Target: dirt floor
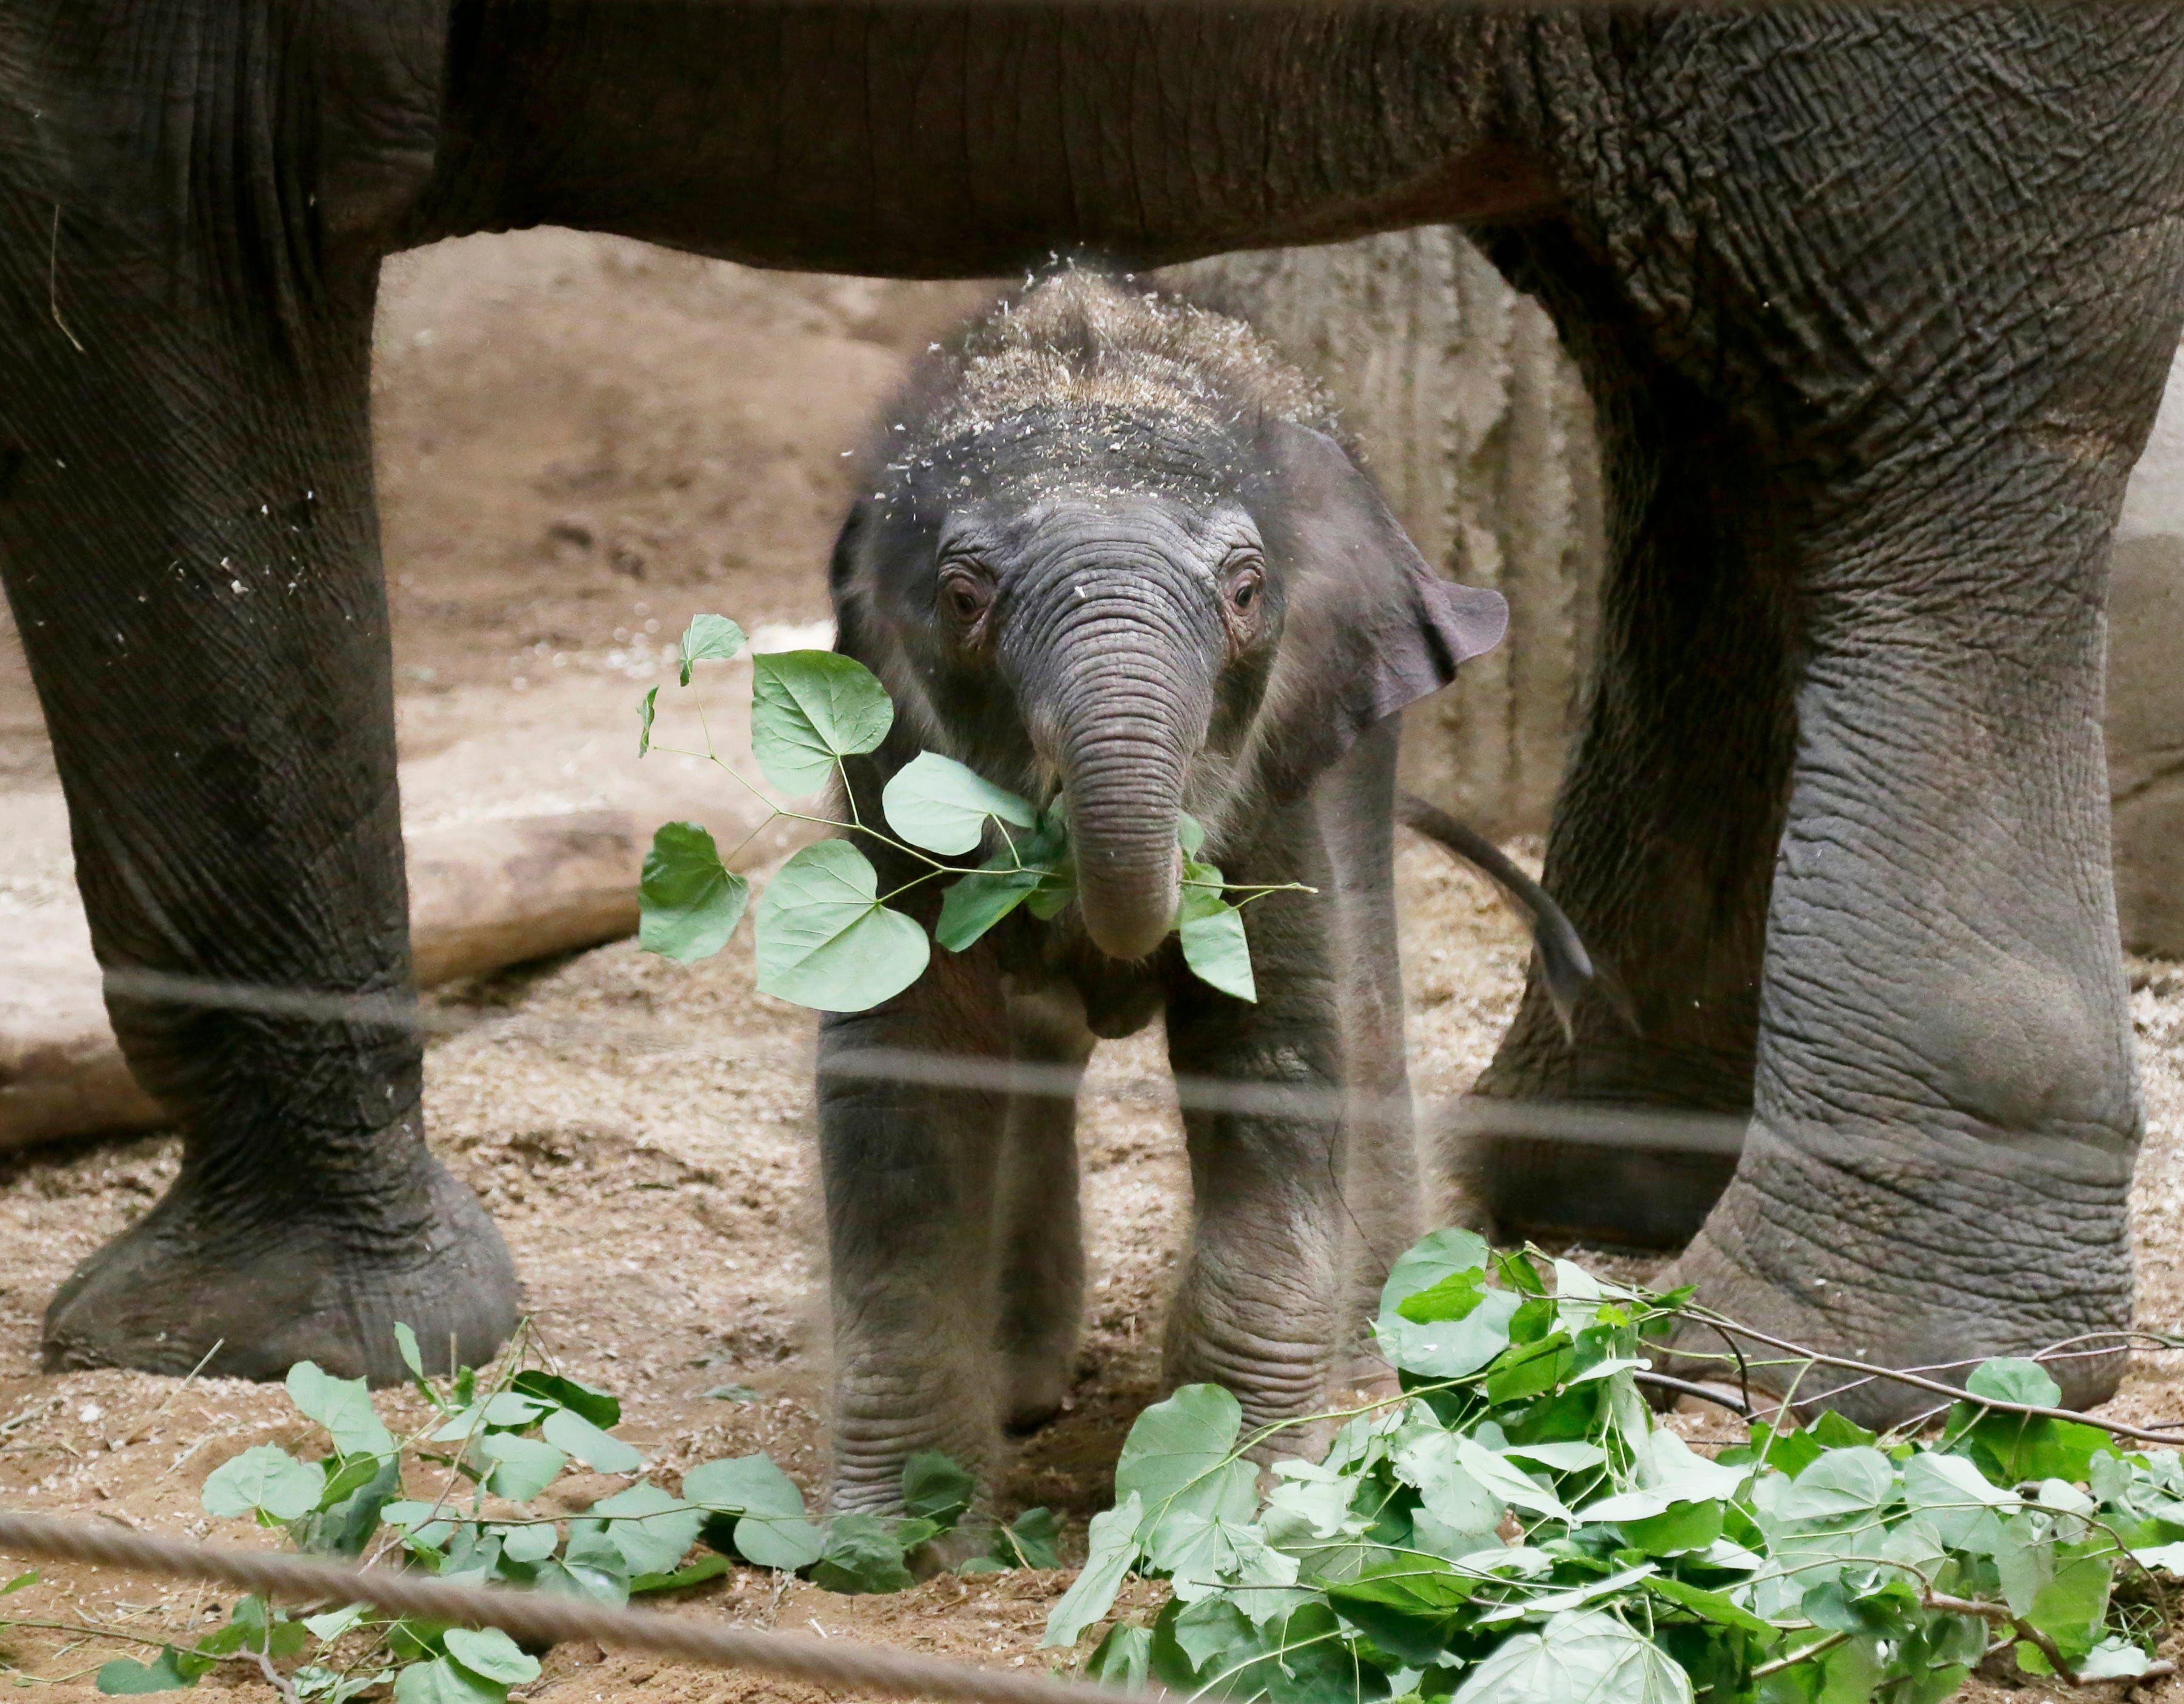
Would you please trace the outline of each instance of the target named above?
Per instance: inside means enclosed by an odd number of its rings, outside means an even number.
[[[599,680],[662,679],[661,652],[694,608],[792,626],[823,619],[825,551],[844,496],[842,458],[914,352],[979,292],[764,275],[552,232],[473,243],[402,264],[381,331],[382,461],[405,755],[425,756],[515,703],[565,693],[572,714],[594,714]],[[520,1265],[538,1329],[572,1372],[622,1396],[627,1435],[667,1470],[763,1448],[811,1490],[821,1485],[826,1340],[809,1093],[810,1014],[754,992],[746,930],[720,959],[686,969],[619,944],[447,992],[444,1009],[488,1021],[431,1049],[426,1095],[435,1146],[499,1219]],[[71,1266],[146,1210],[174,1173],[174,1143],[156,1137],[53,1148],[0,1161],[0,1496],[12,1506],[112,1518],[154,1532],[240,1536],[239,1522],[208,1521],[196,1499],[205,1473],[248,1444],[307,1435],[277,1389],[107,1372],[39,1377],[36,1330],[46,1299]],[[1001,1494],[1005,1508],[1047,1504],[1064,1516],[1066,1549],[1106,1500],[1113,1455],[1131,1416],[1154,1394],[1162,1314],[1189,1193],[1156,1036],[1106,1048],[1096,1060],[1081,1133],[1092,1289],[1076,1389],[1062,1417],[1022,1445]],[[1482,884],[1423,844],[1406,844],[1400,869],[1414,1081],[1427,1098],[1459,1092],[1486,1059],[1519,986],[1522,940]],[[891,1598],[844,1598],[744,1572],[682,1595],[681,1611],[1027,1666],[1063,1573],[937,1579]],[[1,1606],[0,1673],[74,1697],[125,1644],[35,1623],[94,1624],[154,1641],[182,1637],[221,1616],[226,1601],[63,1567]],[[2184,969],[2137,965],[2134,1004],[2151,1119],[2137,1199],[2143,1324],[2184,1330]],[[526,1696],[655,1703],[807,1696],[800,1690],[562,1646]],[[0,787],[50,784],[20,662],[0,651]],[[2164,1356],[2137,1367],[2114,1411],[2137,1417],[2184,1414],[2184,1378]],[[254,1674],[223,1668],[203,1684],[264,1689]]]

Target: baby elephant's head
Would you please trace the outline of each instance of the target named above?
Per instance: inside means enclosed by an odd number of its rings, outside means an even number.
[[[1218,844],[1249,832],[1250,813],[1297,797],[1365,727],[1451,679],[1457,662],[1497,641],[1506,616],[1499,596],[1451,584],[1429,571],[1325,423],[1313,392],[1235,322],[1128,291],[1098,276],[1069,271],[1048,280],[977,332],[892,440],[837,549],[833,580],[844,645],[879,672],[906,712],[905,734],[1036,800],[1066,799],[1084,929],[1100,951],[1122,959],[1150,953],[1170,930],[1178,907],[1179,813],[1199,816]]]

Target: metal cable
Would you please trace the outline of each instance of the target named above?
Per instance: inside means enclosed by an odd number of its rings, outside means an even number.
[[[451,1584],[422,1574],[152,1536],[109,1522],[0,1511],[0,1554],[88,1563],[178,1579],[216,1582],[299,1606],[362,1603],[391,1614],[500,1629],[520,1640],[544,1645],[582,1640],[683,1662],[763,1672],[789,1680],[879,1696],[957,1701],[957,1704],[1087,1704],[1084,1686],[840,1640],[732,1628],[657,1612],[616,1608],[526,1590]],[[1124,1693],[1125,1697],[1148,1698],[1160,1694]]]

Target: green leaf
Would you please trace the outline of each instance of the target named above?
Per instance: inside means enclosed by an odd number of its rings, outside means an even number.
[[[716,1553],[708,1553],[671,1572],[645,1573],[632,1578],[629,1589],[632,1595],[681,1589],[727,1573],[732,1565],[727,1556]]]
[[[1210,986],[1240,1000],[1256,1003],[1256,986],[1241,912],[1213,887],[1185,886],[1182,890],[1178,926],[1184,957],[1192,972]],[[1213,866],[1186,863],[1184,873],[1185,882],[1220,882],[1221,872]]]
[[[1073,1645],[1086,1629],[1108,1614],[1124,1577],[1139,1552],[1137,1530],[1146,1512],[1140,1494],[1131,1490],[1114,1507],[1095,1517],[1090,1523],[1087,1560],[1078,1578],[1050,1612],[1041,1644],[1042,1648]]]
[[[216,1516],[238,1516],[258,1513],[278,1522],[298,1519],[317,1509],[325,1483],[325,1470],[317,1464],[299,1462],[276,1446],[266,1444],[247,1449],[209,1475],[201,1490],[201,1503],[208,1513]]]
[[[1040,1506],[1024,1511],[1014,1522],[997,1534],[992,1553],[993,1559],[1005,1566],[1038,1568],[1055,1568],[1062,1566],[1058,1550],[1059,1522],[1050,1510]]]
[[[291,1367],[286,1377],[286,1389],[299,1411],[326,1429],[343,1457],[359,1455],[385,1455],[393,1453],[395,1443],[372,1409],[367,1385],[362,1378],[343,1380],[327,1374],[313,1361],[304,1360]]]
[[[1485,1290],[1478,1304],[1460,1320],[1420,1324],[1404,1319],[1400,1313],[1383,1314],[1374,1325],[1374,1334],[1388,1360],[1404,1372],[1430,1379],[1463,1378],[1487,1366],[1508,1346],[1510,1324],[1523,1300],[1518,1295],[1502,1289]]]
[[[636,1472],[644,1464],[641,1453],[633,1446],[608,1433],[571,1409],[562,1408],[548,1416],[541,1429],[544,1439],[571,1455],[587,1462],[597,1471],[607,1473]]]
[[[1778,1629],[1740,1606],[1724,1592],[1706,1589],[1668,1576],[1656,1575],[1646,1579],[1646,1589],[1712,1622],[1764,1637],[1773,1637]]]
[[[1189,813],[1178,813],[1177,822],[1178,843],[1187,861],[1195,861],[1205,846],[1206,832],[1203,824]]]
[[[490,1493],[515,1502],[527,1502],[540,1494],[563,1470],[568,1459],[562,1450],[544,1441],[509,1433],[490,1433],[476,1439],[471,1447],[476,1454],[494,1465],[486,1483]]]
[[[655,685],[649,689],[641,701],[639,708],[640,724],[639,758],[649,754],[650,737],[655,718],[656,701],[660,688]]]
[[[320,1511],[292,1529],[301,1549],[350,1556],[360,1555],[378,1529],[385,1507],[400,1490],[401,1461],[398,1452],[382,1457],[358,1456],[347,1462],[320,1498]]]
[[[967,767],[938,752],[924,751],[889,779],[883,790],[882,807],[887,820],[902,839],[933,852],[950,856],[969,853],[980,845],[989,818],[1028,830],[1034,827],[1038,814],[1028,802],[991,784]]]
[[[571,1522],[571,1534],[598,1532],[613,1543],[627,1561],[627,1572],[632,1576],[667,1572],[676,1567],[696,1541],[706,1512],[651,1484],[642,1483],[593,1504],[587,1518]]]
[[[805,1509],[801,1491],[766,1455],[760,1453],[738,1458],[716,1460],[692,1468],[683,1475],[682,1493],[684,1500],[713,1512],[802,1517]]]
[[[1958,1448],[1967,1450],[1992,1479],[2008,1483],[2055,1478],[2075,1482],[2087,1479],[2095,1457],[2118,1453],[2115,1442],[2109,1433],[2086,1424],[2003,1411],[1981,1414],[1970,1405],[1959,1403],[1951,1411],[1949,1429],[1959,1434]]]
[[[684,1500],[719,1513],[742,1516],[734,1523],[731,1542],[740,1555],[756,1566],[791,1571],[811,1565],[824,1552],[825,1534],[805,1518],[802,1493],[766,1455],[760,1455],[710,1462],[690,1470],[683,1478]]]
[[[1396,1311],[1408,1299],[1457,1273],[1474,1272],[1483,1277],[1490,1251],[1485,1239],[1471,1231],[1445,1227],[1430,1232],[1395,1260],[1384,1285],[1379,1305],[1383,1313]]]
[[[1986,1360],[1974,1369],[1966,1379],[1966,1391],[1973,1397],[2038,1406],[2053,1407],[2060,1405],[2061,1388],[2036,1362],[2021,1358],[2006,1357]]]
[[[1458,1634],[1462,1616],[1480,1581],[1458,1575],[1453,1569],[1424,1559],[1408,1557],[1367,1567],[1356,1579],[1325,1588],[1330,1602],[1380,1648],[1407,1665],[1423,1668],[1441,1662]]]
[[[1829,1450],[1802,1472],[1776,1505],[1775,1512],[1782,1520],[1824,1520],[1869,1512],[1887,1503],[1892,1494],[1896,1471],[1894,1463],[1879,1450],[1866,1445]]]
[[[946,1532],[970,1509],[977,1489],[972,1477],[941,1451],[929,1450],[914,1453],[905,1464],[901,1481],[904,1510],[910,1517],[933,1521],[939,1531]]]
[[[1941,1543],[1948,1549],[1977,1548],[1983,1553],[1991,1553],[1998,1534],[1997,1517],[2021,1511],[2023,1501],[2014,1489],[1992,1484],[1964,1457],[1921,1450],[1904,1463],[1903,1491],[1908,1509],[1924,1516]]]
[[[1589,1611],[1556,1616],[1541,1632],[1514,1634],[1469,1671],[1451,1704],[1692,1704],[1692,1684],[1683,1669],[1644,1636],[1608,1614]]]
[[[825,841],[804,847],[788,861],[761,896],[757,913],[757,986],[760,991],[818,1010],[844,1013],[866,1010],[902,992],[924,971],[931,950],[924,930],[911,918],[878,904],[876,873],[864,854],[844,841]]]
[[[1482,1271],[1468,1270],[1451,1273],[1433,1284],[1403,1299],[1396,1310],[1402,1319],[1418,1324],[1451,1322],[1467,1318],[1488,1293]]]
[[[0,1596],[11,1594],[38,1582],[40,1576],[37,1569],[31,1569],[17,1574],[0,1586]]]
[[[1149,1629],[1122,1622],[1115,1623],[1084,1664],[1087,1678],[1132,1690],[1142,1690],[1147,1683],[1152,1636]]]
[[[1148,1562],[1170,1573],[1175,1595],[1188,1601],[1217,1593],[1256,1623],[1282,1613],[1294,1604],[1298,1559],[1268,1545],[1263,1530],[1256,1525],[1186,1511],[1172,1513],[1155,1523],[1145,1547]]]
[[[1008,868],[998,870],[982,870],[962,876],[944,889],[942,908],[934,930],[935,938],[950,952],[964,952],[1039,889],[1045,877],[1042,871]]]
[[[622,1410],[616,1397],[566,1376],[532,1369],[517,1373],[511,1382],[513,1390],[541,1401],[560,1405],[602,1428],[610,1428],[620,1422]]]
[[[2065,1657],[2074,1661],[2089,1651],[2101,1637],[2113,1580],[2111,1561],[2114,1549],[2103,1534],[2080,1543],[2055,1545],[2053,1575],[2035,1594],[2025,1619],[2033,1627],[2052,1637]]]
[[[127,1658],[118,1658],[103,1664],[97,1672],[94,1685],[100,1694],[112,1696],[146,1694],[194,1686],[203,1668],[184,1672],[189,1659],[170,1645],[149,1664]]]
[[[1661,1514],[1618,1523],[1626,1545],[1647,1556],[1665,1556],[1705,1550],[1722,1534],[1724,1511],[1721,1502],[1710,1500],[1676,1501]]]
[[[1554,1389],[1568,1378],[1575,1368],[1575,1348],[1566,1334],[1557,1332],[1545,1338],[1526,1344],[1500,1358],[1491,1369],[1485,1388],[1487,1400],[1496,1407],[1518,1403]],[[1536,1299],[1524,1304],[1525,1308],[1538,1308],[1541,1305]],[[1513,1336],[1517,1326],[1513,1317]]]
[[[726,869],[711,834],[700,825],[685,821],[661,824],[644,862],[640,886],[640,948],[688,964],[717,954],[727,945],[749,902],[748,880]]]
[[[509,1684],[524,1684],[537,1679],[541,1672],[538,1660],[524,1652],[507,1634],[495,1628],[471,1629],[457,1627],[448,1629],[443,1639],[448,1655],[465,1668],[480,1676]]]
[[[484,1530],[501,1541],[503,1556],[507,1561],[519,1564],[537,1563],[552,1556],[559,1545],[560,1538],[551,1520],[537,1523],[489,1523]]]
[[[612,1539],[597,1531],[573,1532],[559,1561],[548,1561],[537,1565],[533,1588],[618,1606],[627,1601],[630,1583],[625,1556]]]
[[[373,1612],[370,1606],[360,1604],[351,1604],[341,1608],[304,1617],[302,1623],[315,1637],[324,1642],[332,1642],[358,1626]]]
[[[2073,1665],[2081,1679],[2132,1678],[2144,1673],[2150,1664],[2150,1658],[2143,1649],[2123,1638],[2112,1635],[2103,1640]]]
[[[835,1516],[827,1534],[823,1551],[811,1568],[810,1578],[823,1589],[847,1595],[894,1592],[908,1589],[914,1582],[904,1562],[905,1547],[888,1522],[871,1514],[854,1513]]]
[[[1156,1529],[1166,1520],[1185,1513],[1246,1523],[1256,1506],[1256,1470],[1248,1461],[1231,1459],[1241,1427],[1241,1408],[1235,1396],[1221,1386],[1202,1383],[1180,1387],[1171,1397],[1145,1410],[1134,1422],[1117,1462],[1115,1484],[1117,1497],[1139,1496],[1145,1510],[1145,1542],[1150,1546]]]
[[[744,631],[735,622],[716,614],[695,614],[681,640],[680,684],[686,688],[691,684],[693,662],[702,660],[730,660],[740,653],[746,641]]]
[[[499,1704],[506,1697],[507,1684],[475,1675],[447,1657],[437,1657],[404,1668],[397,1677],[393,1695],[394,1704]]]
[[[426,1377],[415,1332],[408,1324],[398,1321],[393,1326],[393,1332],[404,1362],[414,1378],[422,1381]]]
[[[871,751],[883,742],[894,720],[894,708],[880,683],[863,665],[845,656],[816,650],[760,655],[755,658],[751,740],[753,753],[770,783],[794,797],[815,793],[827,782],[839,757]]]

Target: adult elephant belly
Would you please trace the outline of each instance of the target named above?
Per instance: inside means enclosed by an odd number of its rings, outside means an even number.
[[[1752,1132],[1730,1188],[1680,1267],[1718,1306],[1803,1340],[1908,1362],[1967,1361],[2122,1325],[2130,1305],[2122,1204],[2139,1126],[2116,953],[2097,715],[2104,542],[2177,332],[2180,31],[2169,13],[2050,8],[1893,16],[1535,18],[1426,13],[498,3],[320,8],[297,31],[168,30],[114,0],[113,29],[42,0],[0,103],[0,562],[56,743],[96,944],[109,965],[319,993],[383,995],[408,983],[384,612],[370,486],[367,349],[376,261],[389,249],[460,231],[559,221],[767,264],[918,275],[994,273],[1080,244],[1148,262],[1428,219],[1479,221],[1496,263],[1546,303],[1597,404],[1611,518],[1598,670],[1550,839],[1546,882],[1622,979],[1638,1023],[1581,1008],[1574,1050],[1531,997],[1480,1091],[1491,1098],[1717,1107],[1750,1081]],[[418,1124],[416,1038],[386,1024],[128,998],[112,1006],[129,1059],[185,1129],[182,1177],[138,1237],[92,1261],[48,1322],[56,1354],[163,1367],[230,1345],[393,1377],[382,1317],[472,1354],[513,1320],[514,1279],[485,1219],[431,1164]],[[2074,1400],[2103,1394],[2116,1366],[2087,1356],[2059,1368]],[[287,1222],[315,1228],[277,1263],[309,1282],[272,1282],[258,1256]],[[2000,115],[1957,98],[1968,85],[2037,91]],[[114,103],[182,115],[147,142]],[[1907,1406],[1873,1384],[1841,1399],[1868,1416]]]

